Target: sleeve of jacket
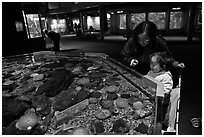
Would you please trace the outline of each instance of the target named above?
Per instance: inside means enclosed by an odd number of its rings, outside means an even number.
[[[133,50],[132,47],[132,46],[134,43],[132,38],[130,38],[125,44],[123,50],[121,52],[122,57],[124,62],[126,63],[130,63],[133,58],[132,55],[134,51],[131,50]]]

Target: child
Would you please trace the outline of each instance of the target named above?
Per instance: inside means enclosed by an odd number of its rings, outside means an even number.
[[[164,92],[163,109],[163,114],[164,126],[166,126],[167,127],[168,122],[167,122],[169,117],[168,115],[170,99],[170,93],[173,87],[173,82],[172,75],[170,71],[171,67],[173,66],[173,62],[172,58],[167,55],[166,52],[156,52],[150,55],[150,68],[151,70],[146,74],[148,75],[163,83],[164,85]],[[167,129],[172,131],[173,130],[173,126],[172,128],[171,126]]]

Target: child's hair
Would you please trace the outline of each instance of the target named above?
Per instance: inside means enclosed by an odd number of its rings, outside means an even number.
[[[151,62],[151,58],[154,56],[157,56],[157,61],[160,65],[162,69],[167,70],[171,70],[173,65],[173,60],[171,56],[170,58],[169,54],[168,56],[166,52],[155,52],[150,55],[150,60]]]

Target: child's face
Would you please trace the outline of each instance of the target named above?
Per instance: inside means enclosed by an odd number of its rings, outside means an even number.
[[[160,65],[157,60],[158,56],[152,56],[150,63],[150,67],[152,71],[152,72],[157,73],[161,71],[162,69]]]

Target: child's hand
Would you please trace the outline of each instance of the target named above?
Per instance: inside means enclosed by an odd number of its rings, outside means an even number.
[[[139,63],[137,59],[132,59],[130,65],[131,66],[135,66]]]

